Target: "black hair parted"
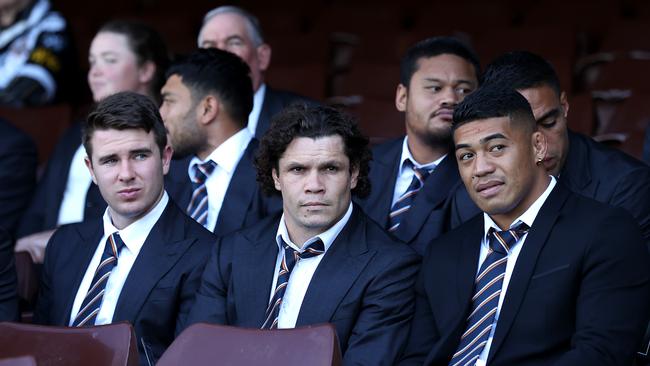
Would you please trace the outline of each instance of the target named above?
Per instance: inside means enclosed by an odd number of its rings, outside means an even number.
[[[422,40],[409,48],[403,57],[400,63],[400,83],[408,88],[413,75],[418,69],[418,60],[425,58],[429,58],[445,54],[449,54],[457,56],[464,59],[473,65],[476,73],[476,79],[480,84],[480,77],[481,71],[479,59],[473,50],[454,37],[439,36],[441,37],[433,37]]]
[[[198,49],[173,64],[167,72],[167,78],[175,74],[181,77],[183,84],[190,89],[192,97],[195,102],[212,93],[216,95],[223,104],[227,112],[233,120],[239,123],[241,127],[245,127],[248,122],[248,117],[253,107],[253,88],[248,65],[235,54],[215,48]]]
[[[361,198],[366,197],[370,192],[370,182],[368,177],[371,154],[368,138],[362,134],[353,118],[345,113],[332,107],[297,103],[289,106],[273,118],[270,128],[262,137],[255,161],[257,172],[257,179],[263,191],[268,195],[280,193],[275,189],[272,173],[273,169],[278,170],[279,161],[290,143],[297,137],[305,137],[314,139],[338,135],[342,138],[346,155],[350,162],[350,169],[358,168],[357,185],[351,192]]]
[[[531,132],[535,130],[536,124],[532,110],[527,100],[518,92],[514,89],[498,85],[491,85],[485,84],[469,95],[454,109],[453,117],[452,130],[456,130],[460,126],[475,121],[503,117],[509,117],[511,122],[520,123],[528,128]]]
[[[554,68],[549,62],[540,56],[527,51],[512,51],[504,54],[493,60],[487,67],[483,76],[483,84],[500,84],[518,90],[528,89],[545,85],[551,87],[559,97],[561,89],[558,77]]]

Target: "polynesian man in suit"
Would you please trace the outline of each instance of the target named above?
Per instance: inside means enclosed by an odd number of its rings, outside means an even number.
[[[404,346],[413,309],[413,287],[420,256],[405,245],[393,240],[357,206],[351,202],[351,194],[365,195],[370,187],[367,177],[369,156],[368,141],[349,118],[333,108],[293,106],[278,115],[263,138],[257,157],[258,180],[266,192],[281,194],[284,213],[264,220],[255,226],[221,238],[213,248],[189,322],[206,322],[252,328],[290,328],[328,322],[336,327],[345,364],[393,365]]]
[[[197,49],[185,59],[170,66],[166,83],[162,89],[163,102],[160,108],[161,115],[169,132],[170,140],[176,156],[171,165],[166,184],[171,197],[193,218],[218,236],[226,234],[254,224],[266,216],[281,211],[280,199],[267,199],[261,192],[255,180],[254,155],[259,143],[245,126],[252,106],[253,94],[247,65],[237,55],[217,49]]]
[[[453,110],[462,99],[478,87],[480,70],[479,61],[473,52],[456,39],[448,37],[434,37],[419,42],[410,48],[401,61],[400,81],[396,94],[396,108],[405,114],[406,136],[380,145],[373,149],[373,161],[370,168],[370,180],[374,188],[369,196],[359,202],[366,213],[398,239],[408,244],[422,255],[429,243],[452,226],[450,219],[452,207],[458,207],[466,212],[476,213],[479,209],[465,196],[457,196],[465,199],[461,202],[452,201],[452,192],[461,184],[455,159],[449,154],[451,145],[451,123]]]
[[[270,45],[265,42],[260,22],[254,15],[239,7],[227,5],[210,10],[204,17],[202,26],[198,36],[198,46],[202,48],[216,48],[234,53],[249,65],[254,95],[253,107],[247,119],[247,127],[253,136],[260,139],[269,127],[272,117],[290,104],[297,102],[311,102],[305,97],[286,91],[274,89],[264,82],[264,74],[270,65],[272,50]]]
[[[403,364],[432,365],[630,365],[648,320],[647,308],[650,303],[648,255],[638,226],[628,212],[573,193],[547,171],[543,163],[547,152],[546,137],[537,129],[531,108],[524,97],[513,89],[496,86],[484,86],[465,99],[454,112],[454,132],[455,154],[461,177],[471,197],[483,212],[432,243],[425,257],[416,289],[416,312]]]
[[[48,325],[71,326],[86,326],[128,321],[134,325],[141,363],[153,365],[182,328],[200,281],[201,273],[214,240],[213,235],[184,214],[168,196],[163,184],[173,152],[167,141],[166,131],[156,106],[148,97],[131,92],[121,92],[105,98],[88,117],[83,130],[83,142],[88,155],[85,163],[108,206],[103,218],[60,227],[49,242],[46,251],[39,297],[35,313],[35,322]]]

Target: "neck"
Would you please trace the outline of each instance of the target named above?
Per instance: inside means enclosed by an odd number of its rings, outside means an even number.
[[[204,160],[217,148],[227,140],[244,128],[235,124],[233,121],[215,121],[215,123],[211,124],[212,130],[208,129],[206,132],[208,135],[205,146],[197,152],[197,157],[202,160]]]
[[[550,178],[543,168],[537,170],[542,172],[536,179],[527,197],[523,198],[519,205],[509,212],[504,214],[490,215],[491,217],[501,230],[505,230],[509,229],[513,222],[530,208],[535,202],[545,191],[550,183]]]
[[[439,159],[443,156],[448,153],[449,149],[449,145],[441,145],[433,146],[429,144],[424,143],[416,137],[412,136],[409,136],[407,142],[408,149],[411,154],[416,161],[418,163],[422,165],[426,164],[431,163]]]

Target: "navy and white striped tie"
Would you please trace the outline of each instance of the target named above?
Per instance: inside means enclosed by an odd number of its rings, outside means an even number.
[[[389,214],[389,224],[388,231],[393,232],[397,229],[406,213],[410,208],[419,190],[423,187],[425,180],[430,174],[431,170],[416,168],[410,160],[406,160],[404,164],[408,164],[413,169],[414,175],[410,184],[405,193],[401,195],[393,205]]]
[[[213,172],[217,165],[214,161],[210,160],[201,164],[196,164],[192,166],[193,176],[191,180],[193,191],[191,199],[187,209],[187,214],[200,224],[207,228],[208,220],[208,200],[207,189],[205,183],[207,179]]]
[[[125,245],[117,231],[108,237],[100,262],[93,277],[90,287],[72,324],[76,327],[90,326],[94,325],[97,315],[101,307],[103,297],[108,279],[112,270],[116,266],[120,251]]]
[[[486,345],[492,330],[496,325],[495,319],[504,280],[509,250],[530,228],[523,222],[506,231],[497,231],[491,228],[489,232],[489,247],[488,254],[481,266],[475,281],[475,285],[471,311],[467,319],[467,324],[459,345],[449,364],[451,366],[474,365]]]

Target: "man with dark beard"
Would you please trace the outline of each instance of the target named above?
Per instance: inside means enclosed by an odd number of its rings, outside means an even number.
[[[456,39],[447,37],[435,37],[421,41],[410,48],[401,62],[400,81],[396,93],[396,108],[405,113],[406,136],[380,145],[373,149],[373,161],[370,168],[370,178],[373,189],[369,197],[359,202],[366,213],[396,238],[405,242],[422,254],[430,241],[449,229],[451,225],[449,212],[454,205],[467,205],[470,211],[478,212],[471,202],[451,204],[450,192],[461,183],[455,159],[447,157],[451,144],[451,125],[454,108],[466,95],[478,88],[480,68],[476,55]]]
[[[253,102],[253,94],[248,66],[234,54],[216,49],[199,49],[169,68],[167,81],[162,90],[163,101],[160,112],[170,137],[171,144],[178,159],[173,161],[166,182],[170,196],[195,220],[217,235],[223,235],[255,223],[268,214],[281,211],[280,200],[270,201],[264,198],[256,185],[253,159],[258,143],[246,127],[247,121]]]

